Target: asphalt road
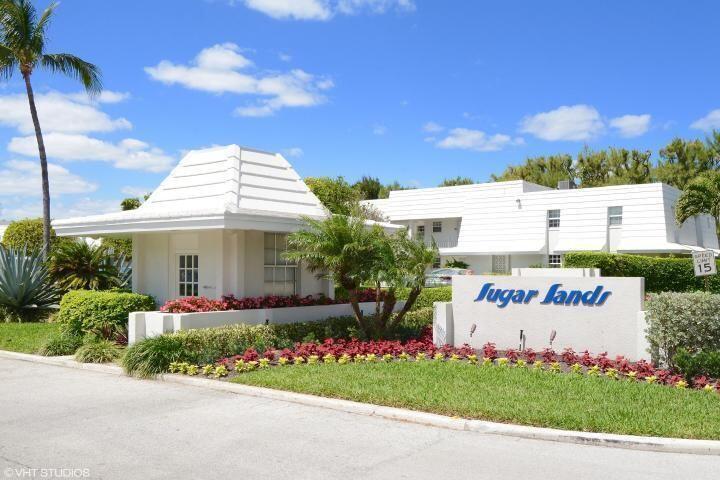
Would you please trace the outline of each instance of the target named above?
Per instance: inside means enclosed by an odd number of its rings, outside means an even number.
[[[466,478],[603,479],[720,479],[720,457],[646,452],[548,442],[441,429],[197,388],[0,358],[0,478],[51,478],[166,479],[290,478],[295,479],[453,479]]]

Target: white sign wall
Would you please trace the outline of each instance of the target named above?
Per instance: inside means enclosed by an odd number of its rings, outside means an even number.
[[[611,356],[623,355],[633,360],[647,358],[643,309],[644,297],[644,278],[595,277],[575,278],[562,277],[454,276],[452,310],[444,321],[452,323],[443,327],[452,334],[453,345],[467,344],[479,349],[487,342],[494,342],[500,349],[519,348],[521,329],[526,337],[526,347],[540,350],[549,346],[551,331],[557,331],[552,347],[559,352],[568,346],[578,351],[589,350],[595,354],[607,351]]]

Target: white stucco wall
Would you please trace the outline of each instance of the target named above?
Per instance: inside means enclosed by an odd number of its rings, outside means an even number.
[[[134,270],[133,287],[135,291],[154,296],[159,303],[179,297],[177,256],[181,254],[197,254],[199,261],[199,295],[216,298],[226,294],[233,294],[239,297],[264,295],[264,236],[262,231],[219,230],[193,232],[134,234],[133,239],[134,243],[133,266]],[[329,287],[328,282],[320,279],[304,269],[300,268],[298,291],[301,296],[323,293],[327,295]]]

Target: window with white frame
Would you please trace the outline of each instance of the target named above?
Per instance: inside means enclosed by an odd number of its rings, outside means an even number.
[[[552,254],[548,255],[548,267],[551,268],[561,268],[562,264],[562,256],[559,254]]]
[[[424,240],[425,234],[425,226],[423,225],[418,225],[416,229],[417,239],[420,240]]]
[[[559,209],[556,209],[552,210],[548,210],[548,215],[547,213],[548,221],[548,228],[559,228],[560,224],[560,211]]]
[[[433,221],[432,225],[432,229],[433,233],[441,233],[442,231],[442,221]]]
[[[623,206],[613,206],[608,208],[608,226],[622,226],[622,220]]]
[[[297,293],[297,264],[284,258],[284,254],[287,250],[287,234],[281,233],[266,233],[264,235],[264,293],[267,295],[292,295]]]
[[[179,254],[177,259],[178,271],[178,294],[180,297],[199,296],[199,268],[198,255],[194,254]]]
[[[437,269],[441,267],[441,259],[439,256],[434,259],[432,267],[433,269]]]

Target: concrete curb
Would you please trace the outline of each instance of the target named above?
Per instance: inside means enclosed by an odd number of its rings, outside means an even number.
[[[362,415],[371,416],[448,429],[547,441],[647,451],[709,455],[720,455],[720,441],[665,438],[572,431],[499,423],[480,420],[470,420],[392,407],[382,406],[340,399],[330,398],[232,383],[204,378],[168,374],[158,377],[161,381],[250,396],[294,403]],[[115,375],[124,375],[122,368],[116,365],[100,364],[84,364],[76,362],[71,356],[63,357],[49,357],[5,351],[0,351],[0,358],[4,358],[92,371]]]

